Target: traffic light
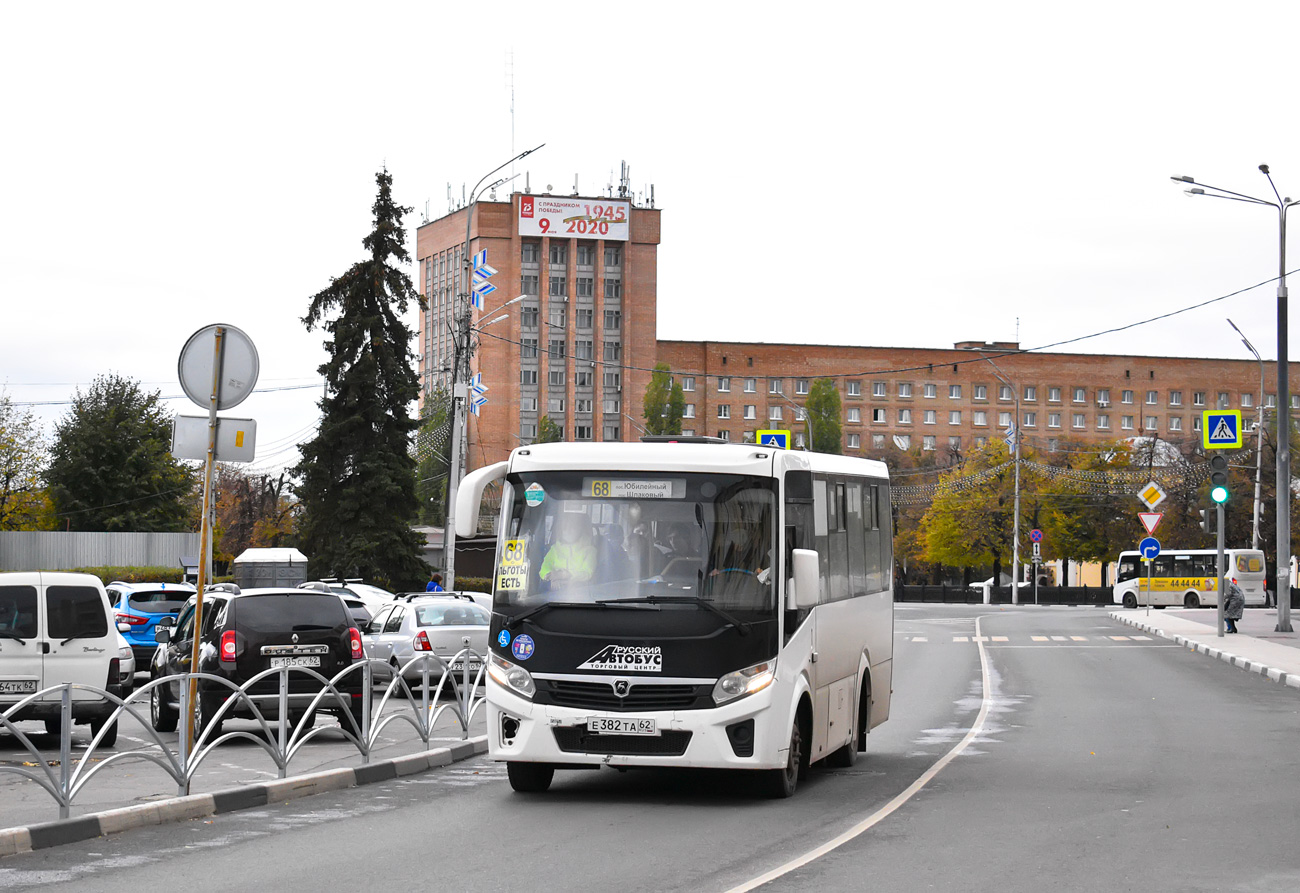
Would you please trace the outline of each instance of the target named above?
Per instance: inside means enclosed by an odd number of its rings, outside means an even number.
[[[1220,453],[1215,453],[1210,460],[1211,471],[1210,478],[1210,499],[1217,504],[1221,504],[1227,501],[1229,496],[1227,468],[1228,464],[1226,456]]]
[[[1209,513],[1206,509],[1199,510],[1200,521],[1199,523],[1200,527],[1204,532],[1209,533],[1211,529]]]

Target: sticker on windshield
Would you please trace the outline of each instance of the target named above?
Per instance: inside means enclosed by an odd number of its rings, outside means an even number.
[[[577,668],[581,670],[606,670],[640,672],[662,672],[662,655],[660,646],[637,646],[607,645]]]
[[[506,629],[502,629],[499,634],[497,641],[501,647],[505,647],[509,646],[511,639],[510,633]]]
[[[542,504],[545,498],[545,493],[543,487],[539,484],[535,482],[525,487],[525,501],[530,506],[537,506]]]
[[[525,590],[529,572],[525,539],[513,539],[506,542],[502,551],[495,584],[497,591],[514,592]]]
[[[511,647],[512,653],[517,660],[525,661],[532,656],[534,649],[534,641],[526,634],[521,634],[515,638]]]

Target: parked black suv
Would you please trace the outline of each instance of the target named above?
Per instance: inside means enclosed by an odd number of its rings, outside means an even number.
[[[273,588],[241,590],[227,584],[204,593],[199,672],[221,676],[240,686],[264,670],[280,666],[308,666],[328,679],[364,656],[360,634],[342,599],[336,593],[297,589]],[[161,628],[157,638],[165,645],[157,650],[151,666],[151,679],[188,672],[193,650],[195,598],[191,596],[179,613],[174,628]],[[154,688],[151,703],[152,724],[157,731],[175,731],[179,719],[180,684],[175,682]],[[200,679],[195,713],[196,735],[212,721],[223,701],[233,693],[228,687]],[[289,673],[289,718],[299,720],[322,685],[308,673]],[[279,674],[262,679],[247,692],[267,720],[279,717]],[[363,678],[357,672],[340,681],[338,688],[348,697],[350,713],[361,727]],[[319,708],[337,714],[345,728],[351,728],[337,699],[326,695]],[[248,704],[241,699],[223,717],[252,718]]]

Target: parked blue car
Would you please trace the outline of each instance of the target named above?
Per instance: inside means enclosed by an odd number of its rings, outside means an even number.
[[[114,611],[117,627],[129,644],[135,657],[137,671],[147,671],[157,646],[155,632],[159,621],[164,618],[175,618],[183,605],[197,591],[193,585],[184,583],[128,583],[116,581],[105,586]]]

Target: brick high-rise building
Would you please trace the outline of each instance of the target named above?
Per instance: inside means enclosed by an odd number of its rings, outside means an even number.
[[[426,394],[440,385],[450,391],[456,294],[464,292],[462,258],[466,234],[466,215],[470,213],[469,254],[487,250],[487,263],[499,272],[489,280],[498,288],[472,316],[478,344],[470,367],[490,390],[478,416],[469,415],[466,450],[468,469],[504,458],[513,447],[535,440],[542,417],[549,416],[568,440],[617,441],[628,437],[630,418],[639,424],[643,395],[656,359],[657,249],[660,237],[660,212],[627,199],[514,193],[508,202],[482,201],[420,226],[417,231],[420,289],[428,304],[420,319],[420,377]],[[499,312],[495,309],[521,294],[524,298]]]

